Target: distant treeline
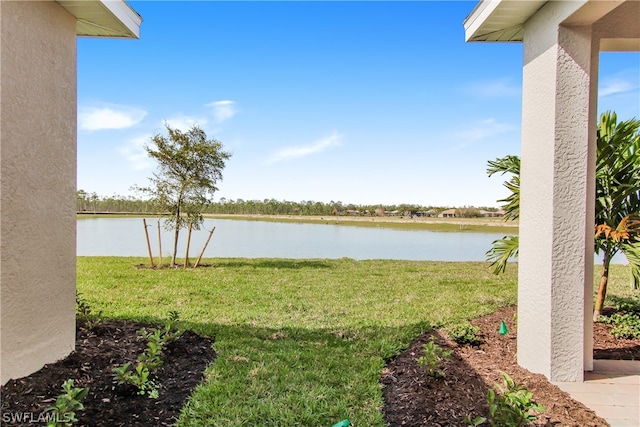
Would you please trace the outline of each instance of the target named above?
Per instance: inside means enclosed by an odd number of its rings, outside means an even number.
[[[339,201],[322,202],[306,201],[296,202],[271,199],[257,200],[231,200],[222,198],[217,202],[212,202],[203,209],[204,214],[273,215],[343,215],[366,216],[437,216],[449,207],[424,206],[408,204],[390,205],[365,205],[345,204]],[[104,197],[78,189],[77,194],[77,213],[126,213],[157,214],[153,201],[117,195]],[[497,208],[483,207],[463,207],[455,209],[457,217],[478,217],[483,216],[483,211],[495,212]]]

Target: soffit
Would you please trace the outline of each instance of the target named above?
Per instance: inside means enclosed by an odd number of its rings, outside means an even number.
[[[77,18],[77,36],[98,37],[139,38],[139,32],[142,19],[124,0],[57,0],[57,2],[71,14]]]
[[[464,22],[466,41],[501,41],[505,42],[514,41],[522,41],[524,32],[524,23],[538,10],[548,1],[546,0],[531,0],[527,1],[499,0],[481,0]]]

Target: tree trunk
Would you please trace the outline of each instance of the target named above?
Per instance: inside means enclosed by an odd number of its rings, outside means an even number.
[[[158,266],[161,267],[162,265],[162,248],[161,229],[160,221],[159,219],[157,223],[158,235],[158,241],[159,253],[159,257]]]
[[[171,263],[171,268],[176,267],[177,248],[178,244],[179,232],[179,228],[177,225],[174,234],[174,238],[173,253]]]
[[[186,246],[186,250],[184,262],[184,266],[185,270],[188,267],[189,257],[190,242],[191,238],[192,230],[193,223],[191,221],[189,224],[188,230],[188,234]]]
[[[601,278],[600,282],[593,315],[593,321],[595,322],[602,313],[603,308],[606,295],[611,257],[612,257],[608,249],[603,252],[605,253],[603,262]]]
[[[145,218],[143,218],[143,223],[145,232],[146,240],[148,251],[151,269],[152,268],[156,267],[154,265],[151,247],[150,243],[148,230],[147,223]]]
[[[170,265],[171,268],[176,268],[177,249],[179,236],[179,231],[180,227],[179,226],[181,211],[181,204],[182,196],[181,194],[178,200],[175,218],[175,229],[174,236],[173,253]]]

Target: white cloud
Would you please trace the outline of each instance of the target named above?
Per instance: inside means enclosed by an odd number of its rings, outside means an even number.
[[[229,100],[221,100],[206,104],[207,107],[211,107],[214,118],[217,123],[221,123],[234,117],[237,113],[236,102]]]
[[[481,120],[470,125],[466,129],[453,133],[453,140],[458,142],[458,144],[453,146],[453,150],[458,150],[495,136],[518,129],[517,127],[507,123],[502,123],[498,122],[494,119],[487,119],[485,120]]]
[[[144,148],[146,144],[150,141],[152,135],[148,134],[149,135],[142,135],[131,139],[124,145],[118,147],[118,150],[130,164],[132,170],[144,170],[153,168],[154,164],[153,160],[148,155]]]
[[[81,108],[78,114],[79,129],[93,131],[97,130],[116,129],[122,129],[131,127],[139,123],[143,120],[147,113],[146,111],[137,108],[125,106],[112,106],[99,108],[95,107],[89,107]]]
[[[611,78],[607,79],[604,79],[601,83],[598,93],[599,97],[604,97],[610,95],[632,91],[638,88],[638,86],[633,84],[629,81],[623,79],[617,78]]]
[[[515,84],[509,79],[501,79],[497,80],[488,80],[476,82],[464,87],[464,92],[476,96],[483,98],[496,98],[515,97],[521,95],[521,87],[519,84]]]
[[[319,153],[324,151],[330,148],[342,145],[342,136],[336,132],[327,137],[318,140],[308,145],[285,147],[277,151],[266,160],[266,163],[274,163],[282,161],[287,161]]]
[[[169,126],[180,131],[185,132],[189,130],[193,125],[197,125],[203,128],[207,123],[207,118],[200,118],[183,115],[178,115],[171,118],[165,120],[165,122],[169,124]]]

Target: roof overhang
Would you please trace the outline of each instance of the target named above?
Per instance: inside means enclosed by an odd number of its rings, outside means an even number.
[[[606,1],[592,0],[572,0],[572,8],[567,10],[567,15],[562,24],[571,26],[594,25],[606,27],[601,36],[600,43],[600,51],[640,51],[640,27],[637,20],[640,15],[640,1],[634,0],[610,0]],[[474,9],[464,21],[465,35],[466,41],[481,41],[518,42],[523,40],[525,23],[549,1],[545,0],[480,0]]]
[[[143,19],[123,0],[56,0],[62,7],[66,9],[69,13],[77,18],[77,30],[77,36],[98,37],[139,38],[140,26]]]
[[[517,0],[482,0],[476,6],[469,16],[464,20],[465,35],[466,41],[487,41],[518,42],[523,40],[525,22],[539,10],[548,0],[531,0],[527,1]]]

